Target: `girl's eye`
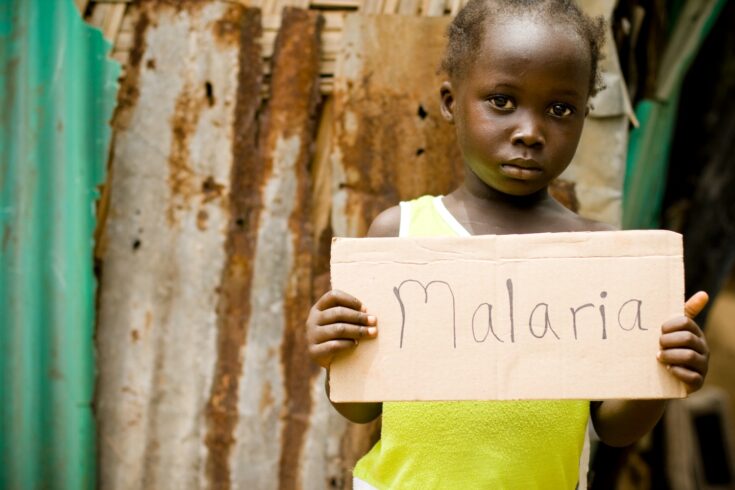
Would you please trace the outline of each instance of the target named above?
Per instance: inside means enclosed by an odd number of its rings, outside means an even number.
[[[514,104],[511,98],[507,96],[503,95],[495,95],[488,98],[490,105],[498,109],[505,110],[511,110],[515,108]]]
[[[573,107],[566,104],[560,103],[555,103],[550,106],[548,112],[552,115],[556,117],[567,117],[571,115],[575,112]]]

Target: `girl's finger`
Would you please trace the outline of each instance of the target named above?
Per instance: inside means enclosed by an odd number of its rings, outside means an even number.
[[[358,340],[364,338],[373,338],[377,333],[377,327],[356,325],[347,323],[334,323],[318,327],[315,336],[316,343],[323,343],[335,339],[353,339]]]
[[[704,376],[697,372],[678,366],[672,366],[669,371],[677,378],[687,385],[687,391],[690,393],[699,389],[703,384],[704,380]]]
[[[707,360],[706,356],[690,349],[674,348],[676,349],[667,349],[660,351],[657,357],[659,361],[672,367],[672,368],[677,366],[687,368],[702,374],[706,374],[707,368]]]
[[[685,316],[682,316],[670,319],[663,323],[662,328],[662,333],[666,334],[679,331],[688,331],[697,336],[698,337],[702,337],[703,333],[695,321]]]
[[[337,355],[355,348],[358,344],[354,340],[336,339],[314,345],[310,348],[313,359],[320,359],[320,364],[326,367],[330,364],[333,358]]]
[[[358,325],[374,326],[376,323],[376,317],[354,309],[342,306],[337,306],[323,311],[319,314],[316,320],[318,325],[326,325],[340,323],[348,323]]]
[[[681,330],[663,334],[660,338],[660,345],[663,349],[680,348],[689,348],[701,354],[706,354],[708,350],[707,344],[703,338],[688,330]]]
[[[361,311],[363,305],[358,299],[340,290],[330,290],[319,299],[315,305],[317,309],[323,311],[336,306],[343,306],[354,310]]]
[[[699,291],[687,300],[685,304],[685,314],[688,318],[693,319],[702,311],[709,301],[709,297],[707,293],[703,291]]]

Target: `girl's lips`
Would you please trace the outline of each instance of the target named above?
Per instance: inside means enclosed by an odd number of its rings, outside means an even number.
[[[510,163],[504,163],[506,164],[501,164],[500,169],[503,174],[511,178],[521,180],[530,180],[538,178],[542,173],[542,169],[539,167],[527,166],[522,166]]]

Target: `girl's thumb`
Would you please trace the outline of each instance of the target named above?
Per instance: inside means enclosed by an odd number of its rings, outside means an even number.
[[[685,314],[688,318],[693,319],[702,311],[709,301],[709,297],[707,293],[703,291],[699,291],[687,300],[685,304]]]

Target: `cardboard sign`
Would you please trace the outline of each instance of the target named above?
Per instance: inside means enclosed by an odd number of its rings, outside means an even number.
[[[331,273],[333,287],[358,297],[378,319],[378,338],[362,341],[354,351],[335,360],[330,369],[330,398],[335,401],[566,399],[673,398],[685,396],[685,387],[656,360],[662,322],[683,314],[684,280],[681,235],[666,231],[622,231],[438,238],[335,238],[332,244]]]

